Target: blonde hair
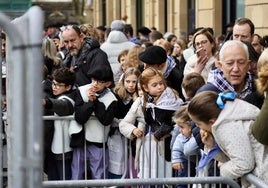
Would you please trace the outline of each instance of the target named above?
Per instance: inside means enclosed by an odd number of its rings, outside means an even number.
[[[130,48],[126,57],[126,63],[127,67],[133,67],[138,68],[141,62],[139,59],[139,54],[144,51],[144,48],[140,46],[135,46],[131,48]]]
[[[56,56],[57,52],[57,49],[55,44],[53,40],[49,38],[45,38],[44,40],[43,38],[42,45],[42,52],[44,56],[49,58],[53,60],[53,62],[54,66],[58,66],[60,63],[60,59]]]
[[[139,69],[138,69],[134,67],[129,67],[131,68],[127,68],[122,78],[116,86],[115,85],[114,91],[122,100],[126,100],[132,97],[134,101],[138,96],[138,89],[137,82],[138,84],[138,79],[141,73],[140,73]],[[125,79],[131,75],[136,75],[137,79],[136,85],[136,89],[134,93],[128,93],[125,87],[124,86]]]
[[[79,26],[79,27],[81,31],[81,33],[82,33],[86,36],[87,36],[97,39],[99,41],[100,41],[100,37],[101,38],[97,31],[97,30],[93,25],[89,24],[83,24]]]
[[[265,49],[262,53],[260,57],[259,58],[257,65],[258,74],[258,78],[256,80],[256,84],[258,91],[262,94],[268,91],[268,49]]]
[[[167,40],[161,39],[156,40],[153,44],[154,45],[162,47],[164,50],[165,48],[166,53],[171,53],[172,51],[172,45]]]

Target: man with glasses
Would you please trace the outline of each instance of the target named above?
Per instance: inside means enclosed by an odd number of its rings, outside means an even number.
[[[88,75],[89,70],[93,67],[107,67],[111,69],[106,53],[99,48],[100,46],[99,42],[96,39],[88,37],[84,37],[81,32],[77,25],[70,25],[66,26],[60,27],[61,31],[61,36],[67,51],[65,58],[62,63],[62,66],[68,67],[76,73],[76,85],[80,86],[85,85],[91,83],[91,79]]]

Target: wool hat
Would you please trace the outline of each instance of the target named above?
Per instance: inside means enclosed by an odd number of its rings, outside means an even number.
[[[145,51],[141,52],[139,55],[139,59],[143,62],[147,64],[152,65],[158,64],[158,65],[162,64],[166,62],[167,56],[166,52],[162,47],[158,46],[150,46],[145,49]]]
[[[112,20],[111,27],[110,25],[112,32],[114,30],[123,31],[124,26],[124,22],[121,20],[114,20],[113,22]]]
[[[93,78],[100,81],[112,81],[112,82],[114,81],[113,74],[111,67],[109,66],[103,65],[105,66],[97,66],[93,67],[89,70],[87,74],[89,76],[87,77]]]
[[[137,32],[147,36],[147,34],[148,36],[151,31],[150,29],[144,26],[143,26],[137,30]]]

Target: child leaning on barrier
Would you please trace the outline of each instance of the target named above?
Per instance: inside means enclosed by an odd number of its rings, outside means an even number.
[[[54,120],[54,132],[52,138],[51,149],[51,153],[46,156],[45,169],[47,170],[48,180],[67,180],[71,179],[71,172],[72,152],[72,148],[69,147],[70,141],[69,132],[70,120]],[[52,75],[52,88],[53,94],[56,98],[49,98],[43,99],[43,103],[45,110],[53,111],[56,116],[63,116],[70,115],[74,113],[74,97],[75,91],[73,87],[75,80],[75,74],[67,68],[59,68],[54,71]],[[63,159],[64,160],[65,168],[63,165]],[[50,135],[44,135],[47,137]],[[65,171],[62,170],[65,169]]]
[[[233,179],[241,178],[242,186],[249,186],[249,182],[247,182],[243,176],[249,173],[252,173],[261,179],[268,183],[268,154],[267,146],[263,145],[256,140],[252,134],[252,125],[260,111],[256,106],[237,98],[235,92],[223,92],[218,94],[212,91],[203,91],[195,96],[188,105],[188,113],[191,118],[201,130],[201,137],[205,147],[208,151],[207,157],[200,160],[199,165],[204,164],[212,158],[212,157],[219,161],[220,175],[226,177]]]
[[[144,116],[142,108],[142,98],[143,92],[139,88],[140,83],[138,83],[138,85],[139,97],[134,101],[126,115],[120,122],[119,125],[119,129],[121,133],[122,134],[127,138],[131,140],[135,140],[136,138],[136,147],[135,158],[134,167],[139,173],[140,159],[140,150],[142,142],[142,138],[144,134],[145,130],[145,125]]]
[[[165,82],[165,79],[162,73],[151,67],[147,67],[142,73],[140,77],[140,81],[141,87],[143,91],[143,102],[142,106],[144,114],[146,124],[144,141],[141,149],[145,153],[140,157],[143,170],[139,172],[139,177],[144,178],[154,178],[164,176],[166,177],[171,176],[171,166],[170,162],[171,154],[170,148],[171,132],[173,129],[172,116],[175,111],[180,108],[183,101],[177,94],[177,92],[168,87]],[[156,163],[162,163],[165,167],[170,166],[169,172],[158,168],[162,168]],[[165,172],[167,174],[160,174]]]
[[[109,88],[113,82],[113,73],[110,66],[104,66],[102,67],[91,67],[88,73],[87,73],[92,82],[89,84],[79,87],[77,91],[77,96],[75,102],[75,120],[81,125],[78,125],[71,130],[72,136],[71,144],[73,147],[72,178],[74,180],[88,178],[83,176],[88,172],[90,173],[91,179],[103,179],[107,177],[108,163],[108,153],[107,144],[108,134],[117,109],[117,100],[115,96]],[[85,162],[88,165],[86,165],[88,169],[85,169]]]
[[[173,169],[177,171],[176,177],[188,177],[188,172],[190,176],[193,177],[195,176],[195,161],[197,161],[197,157],[200,152],[199,147],[197,144],[195,139],[192,134],[192,127],[195,124],[191,124],[191,120],[187,112],[187,105],[185,105],[180,107],[180,109],[175,112],[173,116],[173,120],[179,128],[180,133],[176,136],[175,141],[172,147],[172,161],[171,159]],[[177,187],[187,187],[187,185],[181,185]],[[190,166],[192,167],[188,168],[188,164],[192,165]],[[190,160],[189,162],[188,160],[188,156]],[[190,169],[190,172],[187,170]]]
[[[134,67],[128,67],[125,71],[121,79],[114,89],[114,93],[118,101],[117,104],[117,110],[115,116],[114,121],[111,127],[108,139],[109,159],[109,178],[114,179],[118,178],[119,179],[121,178],[124,172],[127,168],[127,162],[124,161],[127,151],[125,151],[125,140],[124,136],[120,133],[119,128],[119,123],[125,116],[133,103],[138,96],[138,92],[137,85],[140,74],[140,70]]]

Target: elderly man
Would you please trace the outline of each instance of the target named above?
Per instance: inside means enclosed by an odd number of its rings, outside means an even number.
[[[207,90],[211,90],[213,91],[220,92],[228,90],[237,92],[239,98],[248,101],[257,106],[260,107],[264,99],[257,94],[256,89],[254,82],[253,76],[248,72],[250,65],[249,55],[247,45],[246,45],[240,41],[235,40],[231,40],[224,43],[220,51],[219,56],[218,68],[210,72],[208,80],[206,85],[202,86],[198,91],[199,92]]]
[[[88,75],[89,70],[93,67],[101,67],[106,66],[111,69],[106,53],[99,48],[100,47],[99,43],[96,39],[83,36],[78,26],[76,25],[69,25],[61,27],[61,36],[63,40],[65,46],[67,50],[67,53],[64,60],[63,59],[62,66],[68,67],[76,73],[76,85],[80,86],[91,83],[91,79]]]

